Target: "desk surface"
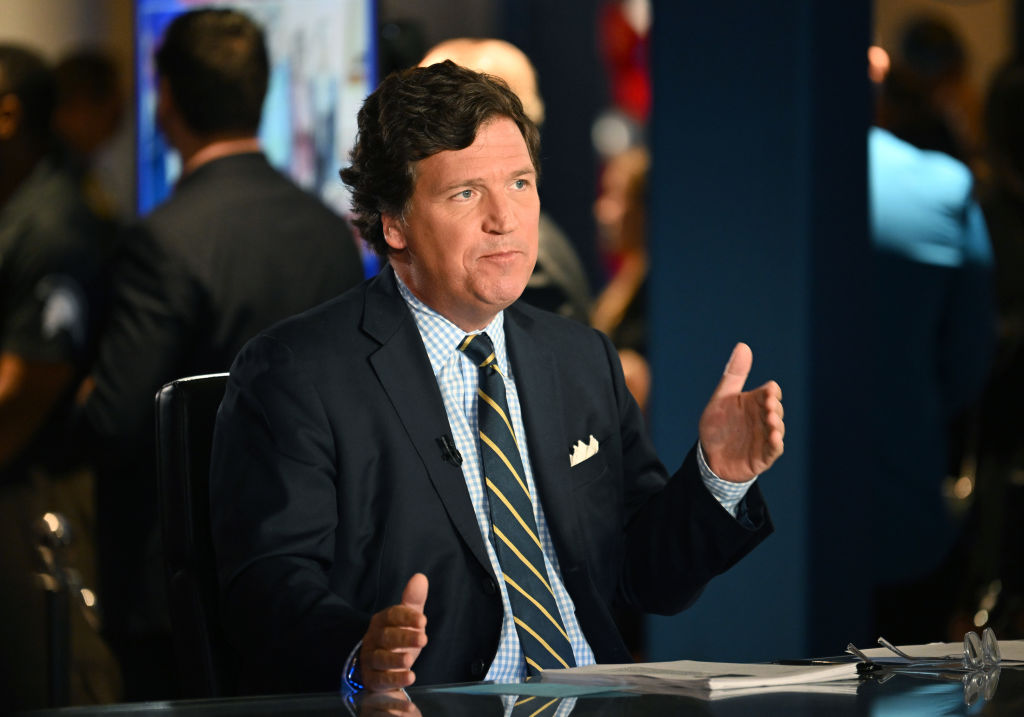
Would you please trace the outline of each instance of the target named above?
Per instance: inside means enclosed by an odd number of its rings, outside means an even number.
[[[992,700],[979,699],[972,707],[966,704],[962,684],[898,675],[883,684],[871,679],[848,685],[845,692],[767,692],[708,700],[678,696],[624,693],[583,696],[563,704],[550,698],[536,697],[531,701],[541,717],[567,714],[571,706],[571,716],[608,715],[680,716],[701,715],[725,716],[775,715],[843,717],[847,715],[871,715],[875,717],[908,715],[1024,715],[1024,668],[1003,668]],[[35,717],[90,717],[96,715],[116,715],[136,717],[210,717],[233,714],[266,715],[347,715],[351,713],[343,697],[332,694],[143,703],[45,710],[23,713]],[[414,688],[408,692],[415,706],[401,713],[412,717],[442,715],[505,715],[508,700],[499,696],[437,691],[431,688]],[[361,704],[355,710],[361,716],[388,714],[371,704]]]

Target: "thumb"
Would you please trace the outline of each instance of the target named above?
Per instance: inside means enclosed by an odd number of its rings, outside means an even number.
[[[711,398],[740,393],[750,372],[753,358],[751,350],[747,344],[741,342],[736,344],[726,366],[722,377]]]
[[[428,579],[423,573],[416,573],[408,582],[403,591],[402,598],[402,605],[412,608],[422,613],[424,609],[428,591]]]

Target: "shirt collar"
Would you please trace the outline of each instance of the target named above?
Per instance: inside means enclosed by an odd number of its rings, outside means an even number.
[[[467,333],[416,297],[395,272],[395,278],[400,294],[410,309],[422,338],[435,376],[455,357],[459,356],[458,345]],[[493,344],[499,368],[504,376],[511,376],[509,364],[507,357],[502,311],[480,332],[470,333],[487,333]]]

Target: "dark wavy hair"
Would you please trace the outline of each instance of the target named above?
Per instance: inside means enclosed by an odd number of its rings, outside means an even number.
[[[192,130],[204,134],[231,132],[257,133],[268,81],[269,63],[263,32],[257,24],[244,14],[229,9],[205,9],[185,13],[173,19],[155,56],[158,75],[167,79],[175,104]]]
[[[506,117],[515,122],[525,141],[535,170],[539,173],[540,142],[538,129],[525,113],[519,99],[500,78],[476,72],[446,61],[423,68],[413,68],[389,75],[365,101],[358,114],[358,136],[351,154],[351,165],[340,172],[341,178],[352,190],[353,221],[363,238],[380,257],[386,257],[389,249],[383,234],[382,213],[401,215],[413,193],[416,162],[443,151],[464,149],[472,144],[480,127],[494,118]]]

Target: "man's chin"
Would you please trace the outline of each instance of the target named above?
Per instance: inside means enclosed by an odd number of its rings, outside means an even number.
[[[525,290],[526,286],[525,282],[506,287],[503,287],[490,293],[486,298],[488,305],[492,307],[495,313],[503,310],[519,299]]]

